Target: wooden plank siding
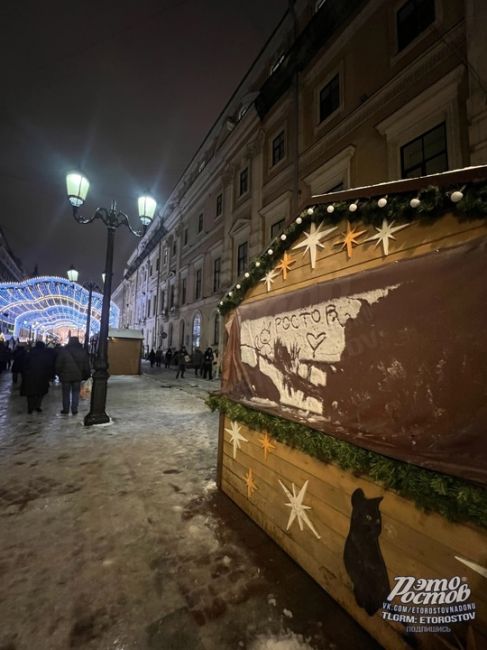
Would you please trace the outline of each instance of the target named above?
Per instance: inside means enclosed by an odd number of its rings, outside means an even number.
[[[232,421],[222,414],[220,423],[219,478],[221,489],[270,536],[374,637],[388,650],[400,650],[416,646],[430,650],[459,647],[452,636],[440,638],[434,634],[415,635],[415,645],[410,645],[404,638],[404,625],[383,620],[379,611],[371,617],[356,603],[351,580],[346,570],[343,557],[352,511],[351,496],[360,487],[368,499],[381,496],[380,508],[382,527],[379,542],[392,588],[396,576],[414,576],[418,578],[448,578],[465,575],[473,595],[470,601],[476,604],[476,617],[468,632],[467,650],[487,649],[487,580],[454,558],[460,556],[483,567],[487,567],[487,539],[484,531],[474,526],[449,522],[438,514],[422,512],[411,502],[365,478],[356,476],[274,440],[275,447],[265,459],[260,439],[264,432],[253,430],[239,422],[240,430],[247,442],[242,441],[234,456],[234,449],[226,430]],[[336,244],[346,229],[346,220],[324,241],[325,249],[318,249],[316,268],[311,270],[308,253],[302,255],[302,249],[287,251],[295,260],[285,282],[279,274],[269,292],[261,281],[246,294],[245,304],[298,290],[310,285],[362,272],[475,240],[487,236],[487,220],[460,221],[450,213],[432,223],[422,224],[415,222],[394,234],[397,239],[389,241],[389,255],[384,257],[381,245],[375,246],[375,240],[354,247],[351,259]],[[298,492],[308,480],[304,504],[311,507],[306,513],[319,535],[319,540],[305,524],[301,531],[296,518],[287,531],[290,509],[286,504],[289,500],[279,482],[280,480],[291,492],[293,482]],[[248,495],[244,476],[251,468],[257,489]],[[376,233],[375,227],[356,223],[357,230],[368,229],[361,237],[362,241]],[[399,215],[395,225],[401,223]]]
[[[352,512],[351,495],[358,488],[362,488],[367,498],[381,496],[382,532],[380,536],[380,546],[388,572],[391,589],[396,576],[411,575],[421,578],[465,576],[475,596],[476,610],[475,628],[478,637],[487,639],[487,594],[482,583],[485,579],[456,560],[455,554],[485,567],[487,560],[485,534],[475,527],[448,522],[438,514],[421,512],[412,503],[368,480],[353,476],[331,464],[327,464],[272,439],[276,448],[270,452],[266,461],[259,441],[264,432],[257,432],[240,423],[240,432],[248,441],[241,443],[234,460],[229,434],[224,431],[221,489],[249,516],[257,523],[363,626],[388,649],[409,648],[401,636],[402,625],[383,621],[378,613],[371,617],[355,603],[352,584],[344,566],[343,555]],[[286,530],[289,517],[288,498],[280,485],[279,480],[292,492],[292,482],[298,491],[309,480],[304,503],[311,508],[307,513],[320,539],[305,525],[301,532],[296,519],[290,529]],[[245,477],[250,467],[257,489],[248,497]],[[425,648],[436,648],[437,642],[430,633],[419,638]],[[222,415],[223,429],[231,427],[231,420]]]

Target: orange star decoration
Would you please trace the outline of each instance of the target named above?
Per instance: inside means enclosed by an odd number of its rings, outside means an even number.
[[[285,252],[282,259],[279,263],[274,269],[282,272],[284,282],[287,278],[287,274],[291,269],[292,264],[293,264],[297,261]]]
[[[342,232],[343,237],[344,238],[332,245],[337,246],[342,245],[342,248],[347,248],[347,256],[349,260],[352,256],[352,247],[362,243],[361,241],[357,241],[357,238],[367,232],[367,229],[356,232],[355,228],[351,229],[350,221],[347,221],[347,232]]]
[[[247,486],[247,494],[248,498],[250,498],[254,490],[258,489],[254,481],[253,476],[252,470],[253,469],[249,468],[245,477],[245,482]]]
[[[265,460],[267,461],[268,454],[274,449],[276,448],[276,446],[272,444],[271,440],[269,437],[267,431],[259,440],[260,444],[262,447],[264,451]]]

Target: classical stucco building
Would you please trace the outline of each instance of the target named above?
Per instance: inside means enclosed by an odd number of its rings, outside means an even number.
[[[242,277],[254,257],[264,249],[312,195],[406,177],[419,176],[487,162],[487,55],[484,27],[487,23],[486,0],[331,0],[307,2],[298,0],[280,24],[199,148],[162,211],[128,261],[123,281],[113,295],[121,310],[121,325],[143,329],[146,347],[222,346],[222,327],[217,308],[221,296]]]

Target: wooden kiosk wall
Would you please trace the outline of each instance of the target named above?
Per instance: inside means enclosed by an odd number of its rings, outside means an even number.
[[[252,430],[240,422],[240,433],[247,441],[241,443],[235,454],[229,431],[233,423],[228,417],[220,415],[219,477],[221,489],[388,650],[416,647],[429,648],[487,648],[487,578],[458,561],[456,557],[465,558],[485,568],[487,564],[487,538],[484,530],[470,525],[452,524],[438,514],[425,514],[408,501],[370,481],[359,478],[271,439],[273,446],[266,459],[261,441],[265,432]],[[439,638],[436,634],[420,634],[404,637],[405,625],[382,619],[380,611],[371,616],[355,602],[352,583],[344,565],[344,549],[352,514],[351,495],[358,488],[362,488],[367,498],[381,496],[382,531],[379,540],[391,587],[396,576],[412,576],[430,578],[465,576],[472,591],[472,599],[476,604],[475,618],[459,646],[451,636]],[[302,256],[302,251],[291,251],[296,261],[284,282],[281,276],[276,277],[270,293],[262,281],[245,295],[245,303],[296,290],[315,283],[362,272],[404,259],[455,246],[487,235],[486,220],[461,222],[450,213],[428,226],[413,222],[390,241],[389,256],[384,256],[381,247],[370,243],[353,247],[353,258],[347,259],[345,251],[327,246],[318,252],[316,268],[311,270],[308,255]],[[280,481],[290,489],[293,482],[297,491],[308,481],[304,503],[312,509],[307,511],[320,539],[305,525],[301,531],[296,519],[287,530],[290,511]],[[248,490],[249,469],[256,489]],[[345,230],[345,223],[341,223],[337,233]],[[369,225],[369,236],[375,230]]]

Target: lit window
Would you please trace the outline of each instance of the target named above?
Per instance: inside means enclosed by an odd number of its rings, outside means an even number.
[[[402,50],[429,26],[435,19],[435,4],[434,0],[409,0],[397,11],[397,28],[398,50]]]
[[[192,343],[193,349],[200,347],[201,333],[201,315],[198,313],[196,313],[193,320],[192,337]]]
[[[321,122],[338,109],[340,101],[339,80],[339,76],[337,73],[333,78],[320,92],[319,99],[319,121]]]
[[[401,174],[403,178],[422,176],[442,172],[448,170],[447,146],[445,122],[441,124],[418,137],[401,147]]]
[[[248,243],[244,242],[238,246],[237,253],[237,273],[239,276],[246,270],[248,258]]]
[[[244,168],[240,173],[239,182],[239,195],[241,196],[246,193],[248,192],[248,168]]]
[[[284,158],[285,154],[285,138],[284,131],[281,131],[272,142],[272,165],[275,165]]]

